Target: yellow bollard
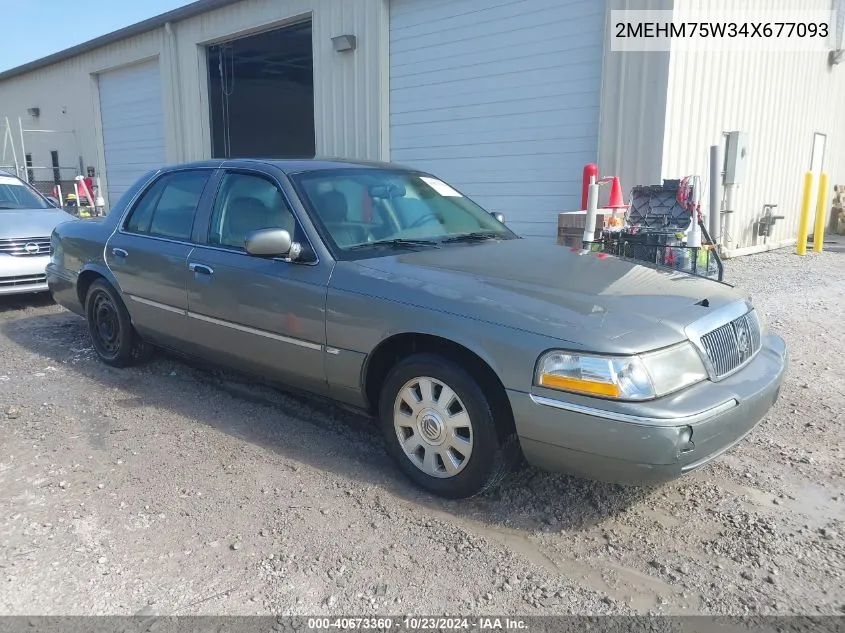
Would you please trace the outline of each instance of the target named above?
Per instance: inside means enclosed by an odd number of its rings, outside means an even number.
[[[814,230],[813,235],[814,243],[813,250],[817,253],[821,253],[823,249],[825,227],[824,225],[827,208],[828,196],[828,173],[822,173],[820,177],[818,198],[816,210]]]
[[[808,238],[810,214],[811,214],[812,194],[812,188],[814,177],[813,172],[806,172],[804,180],[804,185],[801,212],[799,223],[799,229],[796,249],[796,253],[801,256],[805,255]]]

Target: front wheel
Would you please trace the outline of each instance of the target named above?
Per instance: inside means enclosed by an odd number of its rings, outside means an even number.
[[[466,498],[482,493],[500,481],[513,463],[516,446],[516,435],[505,430],[505,420],[498,420],[478,382],[466,371],[446,359],[428,354],[416,354],[402,361],[391,370],[382,389],[379,408],[381,426],[390,454],[407,477],[417,485],[436,495],[448,498]]]
[[[86,318],[94,349],[98,357],[108,365],[116,367],[126,367],[138,364],[148,359],[152,352],[152,347],[139,336],[132,325],[130,316],[122,300],[112,286],[104,280],[98,280],[91,283],[86,296]]]

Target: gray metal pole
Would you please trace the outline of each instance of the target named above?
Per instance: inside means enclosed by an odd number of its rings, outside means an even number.
[[[29,170],[27,169],[29,166],[26,159],[26,153],[23,128],[22,121],[21,117],[18,117],[19,126],[22,152],[25,167],[23,171],[24,177],[22,178],[25,182],[29,182]]]
[[[708,218],[709,218],[709,230],[711,238],[715,244],[719,244],[721,239],[720,229],[721,227],[721,219],[719,195],[721,187],[721,168],[719,159],[720,149],[719,145],[715,145],[710,147],[710,202]]]
[[[598,186],[595,176],[591,176],[588,192],[588,201],[585,219],[585,227],[582,239],[584,248],[589,248],[591,244],[595,241],[595,235],[598,205],[599,184]]]

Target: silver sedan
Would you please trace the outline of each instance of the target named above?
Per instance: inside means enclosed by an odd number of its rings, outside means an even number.
[[[45,269],[50,260],[52,231],[59,223],[75,219],[72,215],[56,207],[36,190],[16,176],[0,170],[0,295],[48,292]]]

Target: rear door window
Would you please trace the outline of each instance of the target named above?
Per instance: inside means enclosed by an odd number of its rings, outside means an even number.
[[[208,181],[212,172],[208,170],[196,170],[170,173],[160,178],[144,193],[129,215],[124,228],[129,232],[181,240],[190,241],[192,233],[194,219],[204,188]]]

